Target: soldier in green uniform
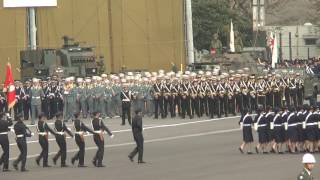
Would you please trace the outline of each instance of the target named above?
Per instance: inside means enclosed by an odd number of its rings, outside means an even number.
[[[304,167],[301,173],[298,175],[297,180],[313,180],[312,173],[311,174],[313,167],[314,169],[314,166],[316,162],[315,158],[312,154],[308,153],[304,154],[304,155],[302,159],[302,163],[304,164]]]
[[[83,79],[81,77],[78,81],[79,84],[77,90],[77,100],[80,107],[79,110],[79,112],[82,112],[83,118],[87,118],[87,109],[88,111],[87,103],[86,98],[87,100],[87,87],[86,87]]]
[[[33,79],[33,86],[32,86],[30,91],[31,103],[31,125],[34,125],[36,120],[38,116],[41,112],[41,98],[45,96],[44,95],[43,91],[40,86],[39,81],[39,79]]]
[[[76,100],[77,93],[73,83],[73,79],[74,78],[71,77],[67,78],[64,86],[63,97],[64,106],[63,107],[63,118],[65,122],[72,118],[73,118],[73,116],[75,108],[74,108]]]

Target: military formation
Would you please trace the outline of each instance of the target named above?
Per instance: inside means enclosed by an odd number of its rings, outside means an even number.
[[[161,70],[154,72],[132,73],[134,72],[96,76],[84,78],[80,78],[70,77],[63,79],[52,77],[45,80],[33,79],[24,83],[17,81],[15,83],[17,104],[14,107],[14,115],[23,114],[24,121],[31,118],[31,124],[35,124],[38,116],[42,112],[50,120],[59,112],[63,112],[63,120],[68,121],[73,118],[74,113],[79,113],[83,119],[92,116],[92,112],[100,112],[103,118],[121,116],[123,126],[125,123],[124,119],[128,118],[129,124],[131,119],[131,109],[141,109],[143,114],[150,117],[159,118],[175,117],[190,118],[206,116],[210,118],[241,114],[245,108],[252,112],[257,110],[257,105],[276,107],[291,106],[297,107],[303,103],[304,97],[304,83],[299,74],[288,73],[286,76],[270,73],[263,76],[250,75],[248,67],[240,70],[217,74],[217,73],[198,71],[200,72],[165,72]],[[7,112],[5,95],[2,94],[0,105],[0,111]]]
[[[290,153],[311,152],[309,153],[320,152],[320,115],[319,106],[312,106],[305,104],[297,107],[292,106],[279,108],[280,107],[273,108],[268,105],[266,109],[261,105],[258,106],[257,114],[253,118],[249,111],[246,110],[240,119],[239,125],[240,123],[243,133],[243,142],[239,148],[239,149],[242,154],[246,148],[248,154],[252,154],[251,147],[254,141],[252,133],[253,128],[257,132],[258,138],[258,142],[255,148],[256,153],[261,153],[265,154],[272,153],[276,153],[283,154],[285,151]]]

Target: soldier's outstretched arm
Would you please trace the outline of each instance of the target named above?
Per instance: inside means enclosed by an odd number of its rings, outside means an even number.
[[[56,135],[56,133],[50,126],[49,127],[47,123],[45,123],[45,130],[50,132],[51,134]]]
[[[69,134],[69,136],[73,137],[73,133],[69,130],[65,124],[66,123],[63,123],[63,127],[65,131]]]
[[[98,134],[96,133],[91,129],[83,123],[81,121],[81,126],[82,126],[84,130],[92,134]]]
[[[101,126],[103,129],[103,130],[107,132],[109,136],[110,136],[114,135],[112,133],[106,125],[105,127],[105,123],[104,125],[103,121],[101,121]]]

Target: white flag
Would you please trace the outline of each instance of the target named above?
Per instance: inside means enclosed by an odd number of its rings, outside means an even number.
[[[230,45],[229,43],[230,48],[230,52],[234,53],[235,52],[235,48],[234,39],[235,37],[234,36],[233,23],[231,19],[230,33]]]
[[[272,41],[272,68],[275,68],[275,64],[278,63],[278,46],[277,35],[278,34],[274,33],[274,37]]]

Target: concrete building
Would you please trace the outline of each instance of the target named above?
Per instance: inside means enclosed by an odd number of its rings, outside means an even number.
[[[86,45],[94,46],[97,56],[102,55],[105,57],[105,64],[107,72],[117,72],[124,66],[130,69],[141,69],[156,70],[160,68],[169,70],[171,66],[170,61],[178,65],[185,64],[184,8],[183,0],[74,0],[58,0],[58,7],[36,9],[37,31],[37,48],[57,48],[62,46],[62,36],[67,35],[78,41],[87,43]],[[27,37],[28,39],[27,25],[26,8],[10,9],[2,8],[3,1],[0,0],[0,20],[1,24],[0,33],[0,73],[0,79],[4,79],[5,69],[5,65],[7,61],[11,62],[15,79],[19,79],[19,75],[20,59],[19,54],[21,50],[28,48]]]
[[[320,33],[320,28],[309,23],[304,24],[306,25],[292,26],[266,26],[266,31],[275,31],[277,35],[278,39],[278,45],[280,49],[280,33],[281,35],[281,39],[282,59],[288,59],[286,60],[295,59],[307,59],[313,57],[319,57]]]

